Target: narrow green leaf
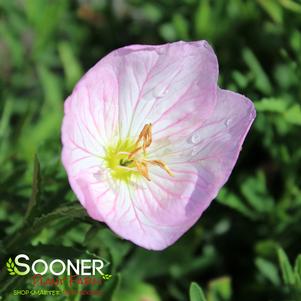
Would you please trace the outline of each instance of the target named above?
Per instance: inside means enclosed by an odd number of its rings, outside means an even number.
[[[285,252],[282,248],[278,248],[277,252],[281,270],[284,283],[288,285],[294,285],[295,281],[295,279],[293,269]]]
[[[269,281],[275,285],[279,285],[280,281],[278,273],[276,266],[272,263],[264,259],[259,257],[260,258],[256,258],[255,263],[256,266],[263,276],[269,280]]]
[[[301,286],[301,254],[299,254],[296,259],[294,269],[296,284],[298,284],[300,288]]]
[[[301,13],[301,4],[296,1],[290,0],[278,0],[282,6],[289,10],[290,10],[296,13]]]
[[[206,301],[206,299],[202,289],[197,283],[193,282],[192,282],[190,286],[189,292],[190,300],[191,301]]]
[[[282,23],[283,19],[283,11],[281,7],[278,2],[279,1],[271,0],[258,0],[259,3],[262,7],[270,16],[276,23]]]
[[[67,220],[78,219],[83,219],[87,217],[86,210],[77,202],[73,202],[68,205],[64,204],[53,211],[35,218],[34,218],[32,223],[30,227],[25,227],[16,234],[6,237],[3,242],[4,247],[2,251],[8,254],[15,248],[19,246],[20,242],[25,242],[30,241],[31,238],[45,228],[47,224],[48,224],[54,221],[61,221],[67,219]]]
[[[45,99],[45,103],[43,107],[44,113],[50,114],[49,110],[55,110],[58,117],[61,117],[62,111],[62,106],[63,94],[61,82],[60,82],[58,77],[47,67],[42,65],[41,65],[37,67],[37,71],[41,85],[42,86]]]
[[[255,219],[256,217],[257,216],[233,193],[232,193],[225,188],[222,188],[219,193],[217,199],[218,202],[224,205],[236,210],[246,216],[251,219]]]
[[[59,53],[63,66],[67,82],[67,86],[70,91],[80,77],[82,75],[83,71],[79,62],[75,55],[73,50],[71,44],[67,42],[60,42],[58,46]]]
[[[37,210],[39,198],[41,190],[41,181],[40,164],[37,155],[35,155],[34,160],[34,168],[33,175],[32,188],[32,192],[25,216],[25,220],[31,220],[34,215],[36,208]]]
[[[195,19],[195,31],[197,36],[199,37],[208,36],[208,33],[211,32],[211,28],[212,24],[210,18],[211,20],[211,10],[210,5],[208,0],[203,0],[205,1],[199,1],[199,5],[197,9],[196,8]]]
[[[242,53],[244,61],[248,66],[252,73],[254,77],[255,85],[258,90],[267,95],[271,94],[272,90],[272,87],[269,79],[267,75],[263,69],[259,61],[256,57],[254,53],[249,48],[245,48]]]
[[[5,134],[9,129],[9,120],[13,110],[13,100],[9,99],[5,101],[4,107],[0,120],[0,139],[1,143],[3,138],[4,138]]]
[[[255,106],[257,111],[264,112],[280,113],[284,113],[287,109],[288,105],[288,103],[286,100],[277,98],[264,98],[260,101],[258,101],[254,102]]]
[[[188,23],[186,19],[180,14],[175,14],[173,17],[173,23],[177,33],[178,38],[184,40],[188,40],[189,38],[189,32]]]
[[[265,175],[262,171],[258,171],[256,177],[249,177],[245,180],[241,186],[241,191],[246,200],[251,208],[258,214],[270,211],[274,203],[272,198],[269,194],[266,187],[266,182]]]

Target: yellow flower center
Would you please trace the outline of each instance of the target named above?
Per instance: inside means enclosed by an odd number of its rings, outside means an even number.
[[[107,148],[106,153],[105,159],[107,167],[111,170],[111,174],[114,179],[121,180],[129,182],[132,176],[142,176],[148,180],[151,181],[148,168],[150,164],[161,168],[167,172],[170,176],[174,176],[170,170],[164,162],[160,160],[151,160],[147,159],[147,148],[151,145],[152,141],[152,124],[146,124],[140,133],[138,138],[136,142],[134,142],[129,139],[123,141],[119,140],[116,145]]]

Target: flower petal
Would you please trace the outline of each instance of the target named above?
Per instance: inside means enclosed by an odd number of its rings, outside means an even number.
[[[237,160],[243,142],[256,115],[255,109],[253,103],[245,97],[236,93],[219,89],[216,106],[215,110],[199,129],[193,132],[191,136],[179,142],[179,137],[177,141],[169,141],[170,145],[151,154],[154,156],[161,156],[162,159],[176,175],[177,169],[190,164],[194,165],[198,173],[198,178],[195,189],[191,196],[190,202],[186,207],[186,219],[191,221],[190,226],[200,217],[202,213],[216,196],[219,190],[226,182]],[[169,147],[170,153],[165,152]]]
[[[97,71],[92,69],[85,75],[77,85],[72,94],[65,102],[65,114],[62,126],[62,141],[63,145],[62,156],[62,161],[67,172],[71,186],[81,202],[85,207],[84,197],[81,190],[78,186],[76,180],[80,173],[92,167],[101,166],[102,160],[105,150],[105,146],[117,130],[118,120],[118,110],[116,93],[117,89],[116,80],[113,72],[107,66],[98,66]]]
[[[187,223],[187,219],[183,220],[186,214],[185,203],[187,206],[191,194],[194,190],[197,179],[197,172],[192,165],[188,165],[177,171],[177,175],[174,178],[165,176],[159,169],[152,169],[152,175],[154,179],[150,182],[142,180],[130,186],[122,182],[116,187],[111,187],[109,179],[103,180],[97,177],[97,169],[91,169],[80,176],[77,180],[77,184],[81,187],[84,197],[87,201],[87,210],[91,217],[99,220],[99,216],[118,235],[148,249],[159,250],[163,249],[173,243],[189,226],[182,226]]]
[[[203,118],[209,115],[214,107],[216,99],[218,68],[216,56],[210,46],[204,41],[198,42],[179,42],[156,46],[147,46],[137,45],[122,48],[111,53],[107,59],[113,67],[118,80],[119,88],[118,94],[119,110],[119,124],[120,136],[124,138],[129,135],[136,137],[146,123],[154,123],[154,136],[158,139],[164,137],[164,129],[171,128],[174,133],[189,131],[197,128]]]

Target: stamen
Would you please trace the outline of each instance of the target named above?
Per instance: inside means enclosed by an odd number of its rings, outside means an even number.
[[[141,146],[137,148],[128,155],[128,158],[131,159],[143,148]]]
[[[140,133],[138,138],[135,144],[136,148],[131,152],[128,155],[129,162],[134,162],[138,172],[148,180],[150,181],[149,173],[148,168],[148,164],[154,165],[159,167],[166,171],[170,176],[173,176],[173,174],[166,164],[163,161],[159,160],[150,160],[144,159],[144,158],[140,160],[134,157],[143,149],[143,153],[145,157],[146,155],[146,149],[151,145],[152,141],[152,124],[150,123],[145,125]],[[142,147],[140,144],[142,141]],[[121,164],[124,165],[126,164]]]
[[[137,168],[138,172],[148,180],[151,181],[151,178],[150,180],[147,164],[145,162],[141,162],[134,160],[134,162]]]
[[[148,130],[149,132],[149,126],[150,128],[151,124],[145,124],[143,128],[139,135],[137,142],[136,140],[136,145],[138,145],[142,139],[145,139],[145,135],[146,137]]]
[[[144,161],[153,165],[154,165],[158,166],[166,171],[170,176],[174,176],[174,175],[168,167],[163,161],[159,160],[144,160]]]

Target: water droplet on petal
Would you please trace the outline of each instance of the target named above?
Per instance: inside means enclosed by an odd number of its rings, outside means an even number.
[[[227,119],[226,121],[225,119],[224,125],[227,127],[229,127],[232,121],[232,119]]]
[[[193,156],[197,154],[198,152],[198,147],[197,149],[196,147],[192,149],[191,154]]]
[[[201,137],[200,133],[194,133],[191,138],[191,142],[195,144],[199,142],[200,142],[201,138]]]
[[[167,87],[157,86],[153,91],[153,96],[156,98],[161,98],[168,93],[168,91]]]

